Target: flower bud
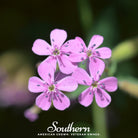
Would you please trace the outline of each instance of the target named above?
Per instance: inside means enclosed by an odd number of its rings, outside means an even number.
[[[38,119],[38,115],[41,111],[42,110],[35,105],[30,108],[26,110],[25,110],[24,114],[25,118],[26,118],[30,121],[33,122],[37,120]]]

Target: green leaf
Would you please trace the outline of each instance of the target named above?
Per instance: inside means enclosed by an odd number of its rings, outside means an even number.
[[[66,93],[67,96],[71,98],[77,98],[80,94],[82,92],[87,88],[89,87],[87,86],[79,85],[76,91],[70,93]]]
[[[87,67],[87,60],[83,60],[85,61],[80,62],[78,66],[81,68],[86,69]]]

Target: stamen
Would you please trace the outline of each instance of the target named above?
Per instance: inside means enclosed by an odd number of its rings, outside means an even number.
[[[59,55],[60,53],[60,52],[56,47],[53,52],[53,55]]]
[[[48,91],[51,92],[55,91],[55,86],[54,85],[50,85],[48,88]]]
[[[51,40],[54,42],[54,39]]]
[[[97,81],[93,81],[92,85],[93,87],[97,87],[98,86]]]
[[[41,85],[38,84],[37,86],[39,87]]]
[[[92,54],[92,51],[90,50],[87,51],[87,55],[89,58]]]

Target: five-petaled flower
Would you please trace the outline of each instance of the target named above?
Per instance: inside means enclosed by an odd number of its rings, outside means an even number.
[[[111,57],[111,52],[110,48],[105,47],[99,48],[98,47],[103,43],[103,39],[104,39],[102,36],[98,35],[94,35],[91,39],[89,43],[88,48],[86,46],[84,42],[80,37],[76,37],[76,41],[77,40],[80,42],[81,52],[76,54],[71,54],[69,57],[71,61],[76,62],[80,62],[84,60],[89,59],[89,71],[90,69],[95,71],[99,71],[99,74],[103,74],[102,73],[105,67],[105,65],[103,61],[100,59],[107,59]]]
[[[110,96],[105,90],[110,91],[108,92],[113,92],[117,90],[117,78],[113,77],[108,77],[101,80],[98,79],[100,79],[99,72],[94,72],[90,67],[90,77],[88,74],[84,69],[78,68],[77,68],[72,75],[77,82],[82,85],[86,85],[89,87],[81,93],[78,98],[80,104],[86,107],[90,105],[92,103],[94,95],[95,95],[96,103],[97,103],[99,107],[103,108],[109,105],[111,101],[111,97]]]
[[[47,62],[53,66],[55,69],[56,67],[56,63],[58,62],[59,67],[60,71],[66,74],[70,74],[71,73],[75,70],[77,66],[71,62],[68,56],[73,53],[77,53],[81,51],[81,47],[79,45],[79,41],[77,39],[73,39],[68,41],[65,43],[64,44],[65,39],[66,41],[67,35],[66,31],[59,29],[53,29],[55,30],[51,31],[50,36],[51,42],[51,46],[45,41],[41,39],[37,39],[34,43],[32,49],[32,51],[38,55],[50,55],[47,59],[42,62],[42,64],[46,64]]]
[[[36,93],[40,92],[44,92],[43,93],[39,95],[36,99],[36,105],[42,109],[43,110],[47,110],[50,108],[52,100],[55,108],[59,110],[64,110],[70,106],[70,101],[67,96],[64,95],[61,91],[71,92],[77,89],[78,85],[76,81],[70,76],[68,76],[60,80],[56,81],[54,79],[54,74],[55,70],[52,66],[47,63],[43,64],[41,63],[38,68],[38,73],[42,80],[35,76],[30,78],[29,81],[28,89],[32,92]]]

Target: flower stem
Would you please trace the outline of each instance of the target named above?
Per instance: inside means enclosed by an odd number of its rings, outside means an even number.
[[[106,109],[101,108],[97,106],[96,102],[93,102],[92,108],[93,120],[95,133],[99,133],[101,135],[97,138],[107,138],[108,136],[107,132],[106,119]]]

